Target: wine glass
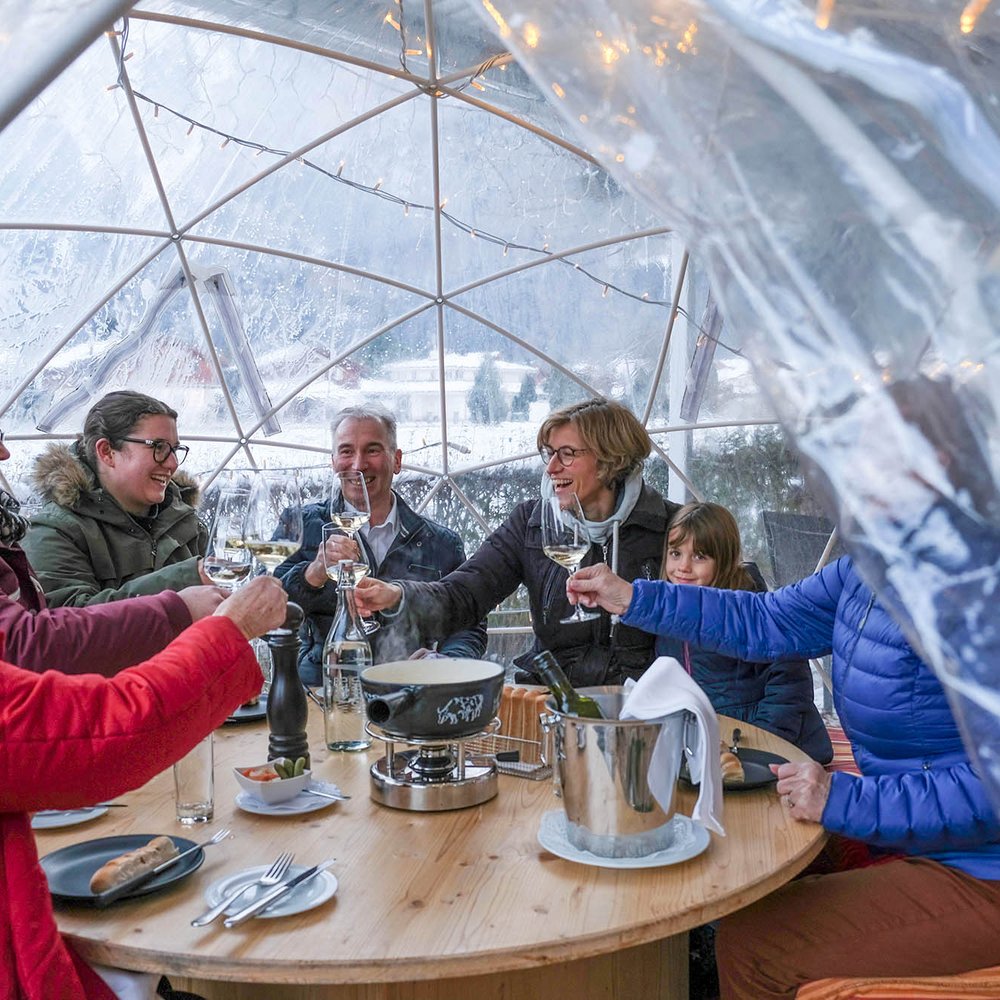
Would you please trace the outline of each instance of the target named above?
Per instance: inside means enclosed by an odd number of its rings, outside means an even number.
[[[203,561],[203,568],[212,583],[224,590],[231,592],[249,577],[252,566],[252,555],[243,542],[245,521],[249,505],[250,489],[234,487],[224,487],[220,492],[213,520],[208,543],[208,550]]]
[[[243,534],[243,545],[270,574],[283,562],[301,547],[303,534],[302,499],[297,474],[285,470],[262,470],[256,473],[250,492]]]
[[[546,556],[567,569],[571,576],[590,550],[591,542],[580,503],[576,494],[569,494],[562,497],[555,496],[541,499],[541,525],[543,550]],[[578,603],[573,613],[560,621],[567,624],[592,620],[600,617],[599,613],[586,611]]]
[[[359,554],[353,565],[355,581],[359,581],[372,571],[360,533],[361,528],[370,521],[370,503],[364,477],[361,473],[348,471],[332,474],[330,511],[331,523],[323,527],[324,559],[326,559],[325,542],[330,535],[341,532],[356,541]],[[366,634],[372,634],[380,628],[379,623],[371,618],[362,618],[362,626]],[[327,577],[336,582],[338,578],[338,569],[335,563],[326,566]]]

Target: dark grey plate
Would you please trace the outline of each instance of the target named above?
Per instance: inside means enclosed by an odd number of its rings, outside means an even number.
[[[747,747],[740,747],[737,754],[744,768],[745,781],[741,783],[723,783],[724,792],[741,792],[757,789],[775,784],[778,778],[770,771],[769,764],[787,763],[788,759],[768,751]],[[686,763],[682,765],[680,777],[690,784]]]
[[[110,859],[149,843],[157,834],[133,834],[100,838],[71,845],[53,852],[40,859],[40,864],[47,878],[51,894],[56,901],[82,903],[92,905],[96,895],[91,892],[89,884],[92,875]],[[192,853],[122,898],[133,898],[157,892],[185,878],[202,865],[205,851],[197,850]],[[195,842],[173,835],[171,838],[180,852],[195,847]]]
[[[256,705],[245,705],[241,706],[226,719],[224,724],[241,724],[256,721],[266,717],[267,705],[266,698],[262,697]]]

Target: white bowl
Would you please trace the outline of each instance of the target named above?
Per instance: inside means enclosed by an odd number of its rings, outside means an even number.
[[[274,769],[272,763],[241,768],[234,768],[235,777],[242,788],[250,794],[268,804],[273,804],[285,801],[295,797],[309,784],[312,770],[307,769],[300,775],[290,778],[277,778],[270,780],[258,780],[247,776],[244,771],[266,768]]]

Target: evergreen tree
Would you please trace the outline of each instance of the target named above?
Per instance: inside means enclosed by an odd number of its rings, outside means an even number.
[[[527,420],[530,412],[530,404],[537,399],[537,395],[533,375],[526,374],[519,390],[512,400],[510,415],[512,419]]]
[[[505,419],[507,414],[499,375],[494,357],[487,353],[476,373],[472,388],[469,393],[468,406],[471,418],[474,422],[484,424],[495,424]]]

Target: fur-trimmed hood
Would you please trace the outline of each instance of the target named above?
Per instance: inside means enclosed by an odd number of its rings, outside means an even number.
[[[32,473],[32,483],[46,502],[53,502],[65,508],[75,509],[84,495],[95,492],[101,489],[98,479],[92,468],[80,458],[75,445],[51,444],[35,461]],[[167,490],[167,498],[174,492],[185,503],[196,509],[201,501],[200,487],[193,477],[178,470],[173,476]]]

